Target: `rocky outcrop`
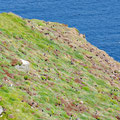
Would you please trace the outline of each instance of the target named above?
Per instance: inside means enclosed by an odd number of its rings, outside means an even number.
[[[4,111],[2,106],[0,106],[0,115],[2,115],[3,111]]]
[[[28,72],[29,70],[30,63],[28,61],[21,59],[19,60],[23,63],[20,65],[16,65],[15,68],[19,71]]]

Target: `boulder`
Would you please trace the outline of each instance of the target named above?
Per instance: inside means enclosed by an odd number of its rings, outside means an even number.
[[[4,111],[2,106],[0,106],[0,116],[3,112]]]
[[[19,71],[28,72],[29,71],[29,67],[30,65],[29,61],[28,61],[21,59],[19,60],[23,63],[20,65],[16,65],[15,68]]]

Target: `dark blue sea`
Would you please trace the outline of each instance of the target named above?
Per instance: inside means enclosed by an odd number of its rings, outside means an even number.
[[[120,0],[0,0],[0,13],[5,12],[12,12],[21,16],[25,18],[30,18],[30,19],[34,18],[47,21],[53,21],[67,24],[71,27],[76,27],[80,32],[81,33],[86,34],[87,40],[94,45],[101,49],[106,51],[109,55],[113,57],[115,60],[120,61]]]

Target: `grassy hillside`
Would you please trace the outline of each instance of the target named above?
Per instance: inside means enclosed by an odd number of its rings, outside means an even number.
[[[30,20],[28,19],[24,19],[12,13],[2,13],[0,16],[0,106],[5,110],[0,117],[0,120],[97,120],[120,120],[120,70],[120,63],[116,62],[103,51],[93,46],[85,40],[85,35],[80,34],[78,30],[74,28],[70,28],[66,25],[57,23],[50,22],[46,22],[34,19]],[[29,72],[18,71],[15,67],[20,61],[20,59],[26,60],[30,62],[30,67]]]

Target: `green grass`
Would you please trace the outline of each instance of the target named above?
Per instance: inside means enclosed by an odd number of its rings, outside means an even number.
[[[117,66],[120,64],[108,57],[101,59],[99,56],[96,56],[96,52],[100,52],[100,50],[89,44],[85,39],[80,37],[78,30],[73,28],[69,28],[63,24],[49,22],[49,23],[42,21],[34,19],[30,20],[22,18],[12,13],[2,13],[0,16],[0,82],[0,99],[0,106],[4,107],[4,112],[2,117],[0,117],[0,120],[70,120],[68,119],[75,120],[78,118],[81,120],[93,120],[97,119],[94,116],[97,110],[99,120],[117,120],[116,116],[119,114],[120,108],[120,103],[119,83],[118,78],[113,79],[114,84],[111,85],[112,78],[109,76],[113,75],[110,64],[106,63],[105,60],[106,58]],[[28,60],[30,63],[30,69],[28,73],[17,71],[12,63],[14,59],[20,60],[21,59]],[[66,41],[66,37],[73,46],[72,48]],[[93,52],[89,52],[91,48],[97,49]],[[86,57],[87,55],[94,57],[91,59]],[[15,64],[21,64],[19,61]],[[83,100],[83,104],[79,103]],[[107,69],[109,73],[105,72]],[[102,63],[98,62],[102,60]],[[117,73],[119,77],[120,73]]]

